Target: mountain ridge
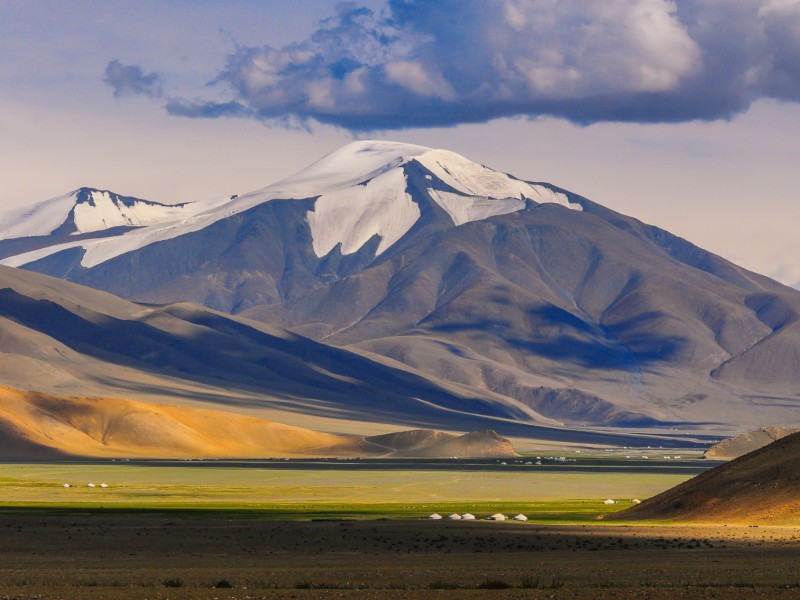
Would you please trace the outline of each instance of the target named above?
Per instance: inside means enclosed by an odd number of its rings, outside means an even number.
[[[176,407],[221,410],[315,430],[367,435],[405,428],[431,428],[449,431],[499,430],[503,435],[549,442],[568,439],[587,444],[675,445],[675,436],[624,434],[596,431],[571,431],[519,404],[513,406],[505,398],[442,381],[383,357],[323,345],[281,329],[185,303],[170,305],[140,305],[106,293],[24,270],[0,267],[0,385],[59,397],[126,398],[134,395],[138,401]]]
[[[184,300],[292,330],[306,337],[375,358],[381,356],[481,396],[498,397],[513,418],[620,427],[717,427],[722,434],[786,419],[800,402],[796,384],[800,367],[800,293],[750,272],[661,229],[616,212],[550,184],[521,181],[445,151],[385,142],[357,142],[329,155],[298,174],[259,191],[220,202],[163,237],[164,225],[127,232],[113,240],[86,240],[26,263],[31,254],[11,257],[27,269],[61,277],[142,302],[167,303]],[[102,250],[124,244],[126,252]]]

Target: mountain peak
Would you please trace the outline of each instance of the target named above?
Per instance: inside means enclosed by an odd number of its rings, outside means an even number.
[[[433,149],[422,146],[397,142],[377,140],[357,140],[349,143],[333,151],[299,172],[265,188],[264,192],[278,193],[290,198],[309,197],[330,189],[357,185],[388,170],[399,166],[414,158],[431,151]]]
[[[522,210],[528,200],[540,203],[555,203],[581,211],[580,205],[570,203],[566,195],[544,186],[526,182],[474,162],[454,152],[398,142],[367,140],[350,143],[329,154],[306,169],[263,190],[272,196],[297,198],[318,196],[313,209],[306,215],[312,233],[314,252],[319,258],[324,257],[338,245],[343,256],[356,252],[375,236],[381,238],[375,254],[380,255],[408,232],[421,217],[420,205],[426,201],[408,187],[407,164],[415,160],[422,168],[427,182],[423,194],[447,213],[455,226]]]
[[[571,209],[581,210],[580,205],[571,203],[566,195],[547,186],[524,181],[476,163],[454,152],[417,145],[383,140],[360,140],[348,143],[295,174],[263,189],[244,195],[188,204],[168,205],[118,195],[110,191],[84,187],[64,196],[9,215],[0,215],[0,239],[55,235],[54,245],[4,259],[4,265],[20,266],[36,261],[56,252],[80,246],[84,249],[81,266],[90,268],[108,260],[151,244],[203,229],[217,222],[274,200],[311,200],[313,204],[304,214],[309,227],[315,255],[321,259],[338,247],[342,255],[354,254],[377,236],[376,256],[384,252],[406,234],[420,218],[422,205],[437,205],[450,219],[454,226],[523,210],[528,202],[559,204]],[[121,227],[127,230],[115,239],[65,241],[62,235],[100,232]],[[413,161],[421,169],[414,169],[417,184],[409,186],[409,167]]]
[[[82,187],[66,194],[31,206],[13,210],[0,214],[0,239],[12,239],[25,237],[58,236],[69,234],[74,235],[97,232],[118,227],[141,227],[175,219],[186,212],[191,203],[170,205],[118,194],[107,190],[102,190],[90,187]]]

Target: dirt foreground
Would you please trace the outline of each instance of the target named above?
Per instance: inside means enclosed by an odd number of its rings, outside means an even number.
[[[55,514],[24,512],[0,512],[0,599],[110,599],[405,598],[425,597],[446,598],[800,598],[800,529],[767,527],[599,525],[595,526],[547,526],[518,523],[427,521],[340,521],[280,522],[241,518],[163,515]]]

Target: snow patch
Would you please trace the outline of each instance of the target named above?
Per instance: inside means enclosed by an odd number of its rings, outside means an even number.
[[[500,215],[519,211],[525,208],[525,200],[514,198],[497,199],[479,196],[470,196],[427,188],[432,199],[448,213],[456,226],[475,221],[481,220]]]
[[[502,199],[507,198],[528,198],[539,203],[557,203],[572,209],[582,210],[581,205],[570,203],[566,195],[540,185],[532,184],[516,179],[504,173],[493,170],[473,162],[458,154],[444,150],[430,150],[415,159],[447,185],[467,196]]]
[[[19,209],[10,210],[0,213],[0,239],[8,239],[37,236],[46,236],[63,224],[75,203],[74,192],[68,194]]]
[[[381,238],[375,255],[379,255],[401,238],[414,224],[421,215],[419,207],[406,192],[406,181],[403,169],[395,168],[373,178],[365,185],[360,185],[339,190],[320,196],[316,201],[313,210],[308,212],[306,217],[311,230],[314,252],[319,257],[326,256],[336,245],[341,243],[341,253],[345,255],[355,253],[376,234]]]
[[[120,235],[112,237],[83,240],[55,245],[4,259],[0,263],[7,266],[18,267],[31,263],[61,251],[81,247],[85,250],[81,265],[86,268],[90,268],[123,254],[143,248],[151,244],[203,229],[217,220],[216,215],[232,201],[228,196],[224,198],[192,203],[185,205],[192,210],[186,210],[185,214],[164,223],[159,223],[127,231]],[[229,214],[235,214],[236,210],[231,210]]]
[[[103,191],[92,191],[91,196],[93,205],[86,202],[75,205],[74,212],[74,222],[77,230],[74,234],[94,232],[121,226],[132,226],[139,227],[161,223],[167,221],[179,220],[195,212],[195,208],[192,203],[177,205],[167,205],[140,201],[134,202],[129,206],[120,201],[115,201],[110,193]]]

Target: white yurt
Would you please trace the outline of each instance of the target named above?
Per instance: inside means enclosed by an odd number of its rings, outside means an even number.
[[[513,520],[518,521],[526,521],[528,520],[527,516],[526,516],[522,514],[519,514],[513,517]]]
[[[428,519],[433,520],[441,520],[443,517],[435,512],[428,517]]]
[[[616,501],[612,499],[607,499],[603,502],[605,505],[609,505],[616,504]]]
[[[487,520],[499,521],[503,521],[506,520],[506,516],[500,513],[497,513],[487,518]]]
[[[462,518],[460,514],[454,513],[450,515],[449,515],[448,519],[453,520],[461,520]]]
[[[469,513],[464,513],[466,514],[461,515],[461,519],[464,520],[475,520],[476,518],[473,514]]]

